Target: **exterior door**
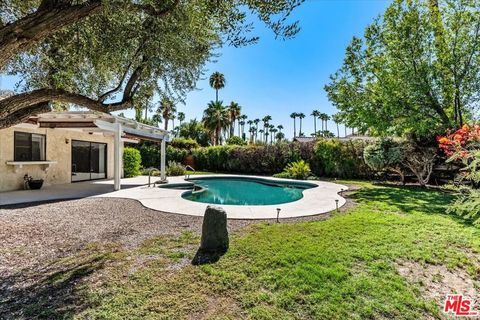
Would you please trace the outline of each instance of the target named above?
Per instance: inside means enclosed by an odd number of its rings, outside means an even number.
[[[103,143],[90,142],[84,141],[72,140],[72,182],[102,179],[106,178],[107,149],[107,145]]]

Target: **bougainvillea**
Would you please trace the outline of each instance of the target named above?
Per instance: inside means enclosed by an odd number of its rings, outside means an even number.
[[[461,128],[455,131],[449,131],[446,136],[442,136],[437,138],[438,143],[440,148],[444,151],[447,156],[451,157],[455,157],[457,159],[463,159],[468,158],[473,156],[473,150],[477,150],[480,145],[480,125],[476,125],[470,126],[466,124]]]

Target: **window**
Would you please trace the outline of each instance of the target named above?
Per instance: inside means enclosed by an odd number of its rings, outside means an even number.
[[[46,161],[46,136],[44,135],[28,133],[20,132],[14,132],[14,161]]]

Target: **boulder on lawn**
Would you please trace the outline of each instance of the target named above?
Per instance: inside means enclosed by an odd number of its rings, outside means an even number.
[[[211,263],[218,261],[222,255],[227,252],[229,244],[227,225],[227,217],[226,212],[222,208],[214,206],[208,206],[205,213],[202,226],[202,234],[200,247],[192,261],[192,264],[197,265]]]

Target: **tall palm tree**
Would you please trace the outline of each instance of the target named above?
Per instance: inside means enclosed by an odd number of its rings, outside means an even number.
[[[162,116],[164,120],[164,130],[168,130],[168,125],[169,121],[176,112],[176,107],[174,103],[169,99],[165,97],[160,102],[160,109]]]
[[[265,139],[265,143],[269,142],[268,141],[268,133],[269,121],[273,120],[271,119],[273,118],[269,115],[267,115],[261,119],[264,124]]]
[[[253,120],[255,127],[255,132],[254,134],[255,138],[255,142],[257,142],[258,130],[258,125],[260,121],[261,120],[257,118]]]
[[[251,129],[252,132],[251,143],[256,143],[256,139],[257,131],[258,128],[255,126],[254,125]]]
[[[260,140],[263,142],[264,137],[263,139],[264,134],[263,136],[264,132],[264,131],[265,130],[261,129],[258,131],[260,134]]]
[[[206,111],[205,109],[202,120],[206,129],[210,131],[213,135],[214,145],[219,145],[221,132],[228,127],[230,122],[228,113],[221,101],[216,102],[212,101],[208,105]]]
[[[251,144],[252,140],[252,131],[253,119],[252,121],[251,119],[247,121],[247,123],[249,126],[248,133],[249,131],[249,140]]]
[[[303,136],[302,127],[302,119],[305,118],[305,114],[304,113],[301,113],[297,114],[297,115],[299,119],[299,136]]]
[[[178,112],[177,117],[179,121],[179,125],[180,127],[185,119],[185,113],[183,112]]]
[[[241,133],[239,133],[239,135],[243,140],[244,132],[244,128],[247,118],[248,118],[247,115],[244,114],[239,117],[239,128],[241,128]]]
[[[175,124],[176,114],[174,113],[172,113],[170,117],[170,118],[172,121],[172,127],[174,131],[175,129]]]
[[[313,115],[314,121],[314,136],[317,136],[317,132],[316,125],[317,119],[320,115],[320,112],[317,110],[313,110],[311,114],[312,117]]]
[[[293,138],[297,137],[296,136],[296,118],[298,115],[298,113],[294,112],[290,114],[290,116],[294,121],[294,133]]]
[[[331,116],[330,116],[327,114],[325,114],[325,131],[328,131],[328,121],[331,120]]]
[[[277,139],[277,135],[278,129],[274,127],[274,128],[271,129],[272,135],[273,138],[276,139]]]
[[[217,71],[212,74],[209,79],[209,83],[212,88],[216,90],[216,98],[215,102],[218,102],[218,91],[223,88],[224,88],[226,83],[225,78],[223,74]]]
[[[274,125],[269,125],[270,139],[270,144],[273,144],[273,140],[274,134],[277,130]]]
[[[337,132],[337,138],[339,138],[339,127],[340,119],[339,114],[335,114],[331,116],[333,117],[332,118],[335,124],[336,124]]]
[[[234,131],[235,121],[237,120],[241,113],[241,105],[240,107],[238,103],[232,101],[228,107],[228,110],[230,122],[230,126],[229,137],[233,136],[234,135]]]

